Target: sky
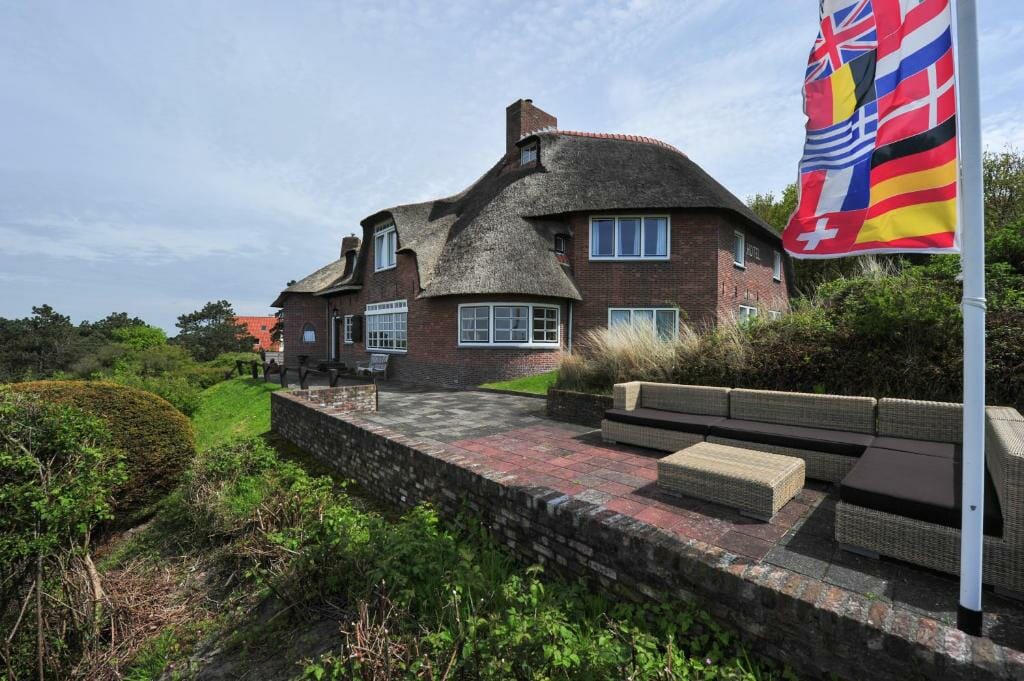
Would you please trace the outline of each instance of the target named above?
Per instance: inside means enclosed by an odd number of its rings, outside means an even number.
[[[739,197],[781,189],[795,178],[804,134],[800,89],[808,53],[817,30],[817,0],[564,0],[542,3],[514,0],[391,1],[146,1],[0,0],[0,285],[0,317],[23,317],[43,302],[81,322],[123,310],[173,332],[176,318],[210,300],[228,299],[239,314],[267,314],[279,289],[337,257],[341,237],[358,231],[359,220],[383,208],[457,193],[487,170],[504,153],[504,108],[518,98],[531,98],[565,129],[638,134],[662,139],[685,152]],[[989,150],[1024,144],[1024,4],[1015,0],[979,0],[983,141]]]

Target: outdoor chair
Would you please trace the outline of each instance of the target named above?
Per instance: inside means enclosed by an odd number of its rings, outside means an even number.
[[[369,362],[363,362],[358,364],[355,370],[356,375],[361,376],[365,376],[371,378],[375,378],[379,376],[382,378],[387,378],[387,372],[389,359],[389,355],[383,353],[379,354],[371,354]]]

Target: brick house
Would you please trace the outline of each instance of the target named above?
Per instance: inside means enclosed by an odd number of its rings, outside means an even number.
[[[680,323],[708,324],[728,318],[780,313],[788,308],[789,266],[778,235],[745,205],[686,156],[668,144],[646,137],[558,130],[556,118],[534,106],[531,100],[518,100],[506,109],[506,154],[468,189],[452,197],[384,209],[362,220],[361,235],[342,238],[339,258],[282,291],[272,306],[283,308],[285,363],[294,367],[304,355],[312,360],[365,361],[371,352],[391,353],[390,376],[403,381],[462,386],[545,371],[556,367],[560,352],[572,350],[574,339],[587,330],[622,323],[640,324],[663,337],[677,334]]]

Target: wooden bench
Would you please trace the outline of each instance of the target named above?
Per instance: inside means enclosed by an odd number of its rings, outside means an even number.
[[[739,509],[742,514],[765,521],[769,520],[802,489],[805,481],[805,461],[799,458],[705,442],[701,442],[681,450],[658,461],[658,487],[670,493],[693,497]]]

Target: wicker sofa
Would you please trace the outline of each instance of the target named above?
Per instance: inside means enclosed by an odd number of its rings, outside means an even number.
[[[847,546],[953,574],[959,573],[960,531],[960,472],[961,406],[957,404],[925,403],[902,400],[879,400],[879,436],[839,487],[835,532],[836,540]],[[1013,408],[989,407],[986,411],[986,467],[983,582],[1017,594],[1024,594],[1024,418]],[[888,434],[929,437],[940,446],[926,451],[903,452],[886,449]]]
[[[856,550],[887,556],[945,572],[956,573],[959,565],[960,481],[962,406],[958,404],[885,398],[854,397],[632,382],[614,386],[613,409],[607,411],[601,425],[603,439],[673,452],[704,440],[709,442],[798,457],[806,462],[806,477],[839,483],[835,535],[838,542]],[[1024,417],[1011,407],[988,407],[986,417],[985,582],[1010,591],[1024,593]]]

